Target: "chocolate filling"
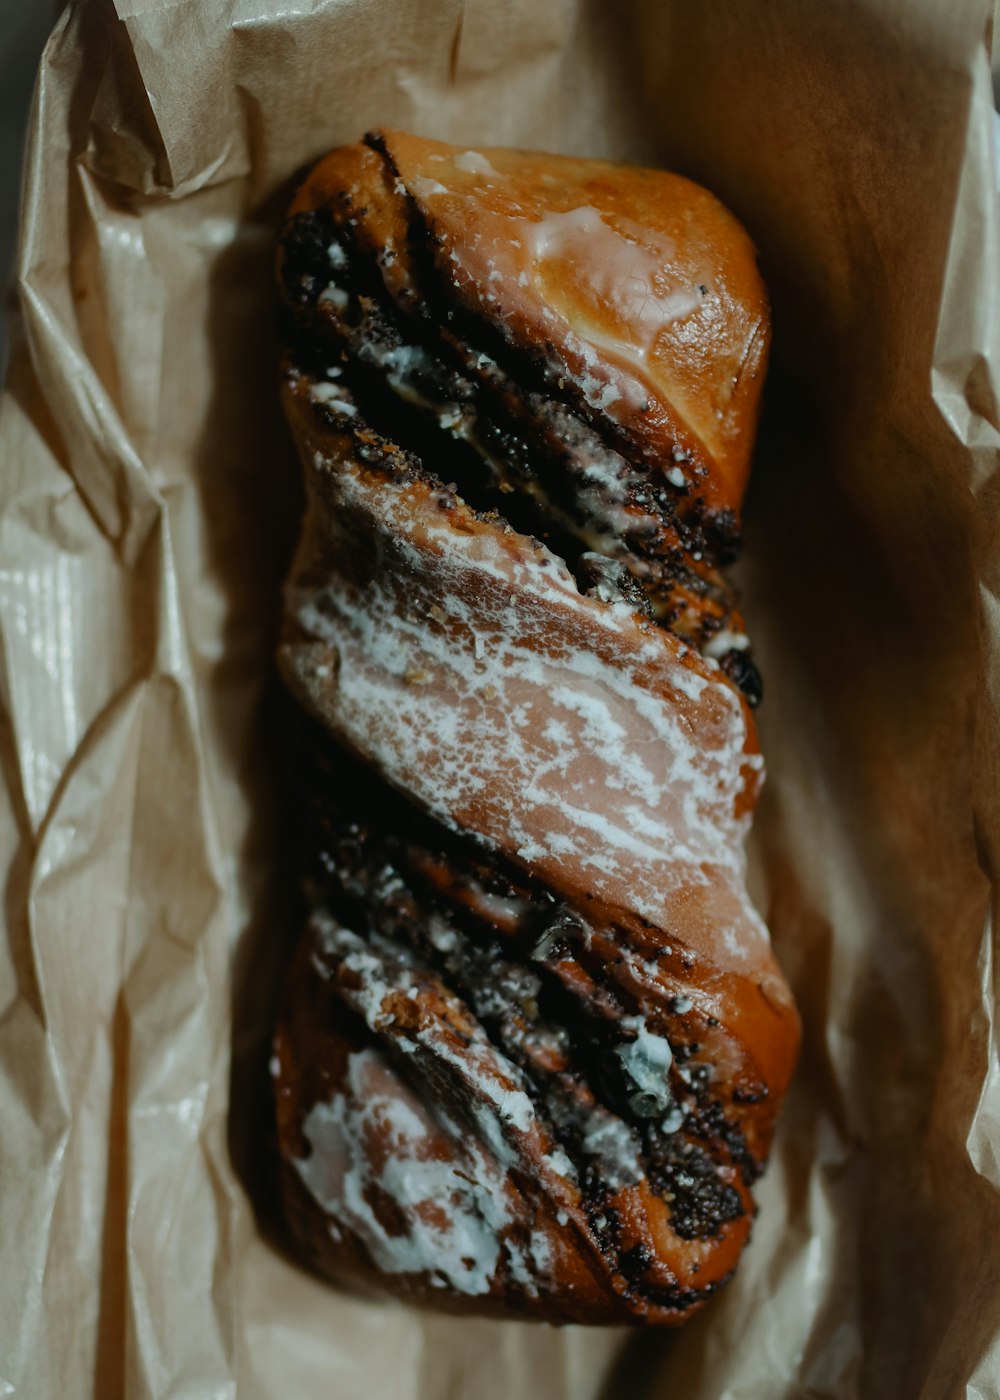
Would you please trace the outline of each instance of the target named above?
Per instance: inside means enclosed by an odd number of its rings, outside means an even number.
[[[504,1057],[519,1068],[540,1117],[576,1168],[593,1232],[628,1288],[645,1288],[635,1258],[621,1254],[611,1198],[616,1185],[644,1177],[669,1204],[672,1227],[682,1238],[709,1238],[744,1212],[737,1192],[718,1177],[718,1164],[749,1160],[739,1132],[696,1074],[683,1079],[677,1072],[698,1048],[680,1037],[691,1033],[682,1026],[669,1038],[675,1063],[658,1104],[643,1103],[634,1063],[623,1064],[619,1051],[635,1041],[622,1027],[640,1009],[592,963],[593,995],[557,977],[558,964],[583,961],[582,917],[514,873],[486,864],[472,842],[444,831],[367,773],[357,761],[319,738],[321,760],[312,797],[312,898],[346,927],[410,952],[468,1006]],[[671,1295],[668,1306],[684,1306]]]
[[[724,673],[756,705],[763,689],[734,612],[735,600],[718,567],[739,548],[735,523],[725,511],[707,516],[682,454],[664,474],[625,456],[548,386],[529,388],[503,362],[519,355],[481,325],[462,326],[470,318],[440,302],[441,288],[426,253],[414,261],[425,269],[420,298],[404,311],[390,298],[376,264],[353,244],[349,219],[338,226],[327,209],[297,215],[288,230],[282,273],[291,320],[288,333],[293,371],[310,380],[312,396],[332,410],[344,409],[353,423],[369,423],[412,452],[444,482],[453,482],[464,500],[481,512],[495,511],[518,531],[541,539],[567,562],[584,591],[595,591],[592,560],[607,560],[630,589],[609,585],[606,571],[598,595],[612,601],[622,597],[719,661]]]

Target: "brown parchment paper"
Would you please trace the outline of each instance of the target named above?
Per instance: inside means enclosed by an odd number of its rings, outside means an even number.
[[[991,877],[1000,859],[1000,276],[987,0],[327,0],[92,0],[68,6],[42,59],[27,155],[13,352],[0,413],[0,821],[5,936],[0,951],[0,1393],[20,1397],[337,1397],[342,1400],[538,1397],[1000,1397],[1000,1099]],[[741,215],[758,243],[776,307],[776,359],[748,515],[742,584],[768,688],[760,723],[771,776],[753,839],[755,889],[804,1012],[806,1047],[738,1279],[676,1338],[448,1319],[339,1295],[298,1271],[273,1244],[261,1198],[263,1037],[290,918],[283,706],[272,668],[279,590],[298,514],[298,473],[275,406],[272,244],[295,170],[380,122],[471,144],[513,144],[671,165],[710,185]]]

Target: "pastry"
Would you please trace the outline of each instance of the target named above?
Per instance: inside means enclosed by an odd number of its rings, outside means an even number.
[[[333,1279],[443,1308],[563,1322],[684,1322],[730,1277],[751,1229],[753,1196],[798,1048],[799,1021],[764,928],[746,893],[743,841],[763,775],[753,715],[762,686],[724,565],[734,557],[769,342],[769,308],[748,235],[711,194],[677,175],[566,157],[455,147],[396,132],[376,132],[322,160],[299,191],[280,244],[279,271],[286,321],[282,395],[306,474],[308,511],[287,591],[280,664],[290,688],[318,725],[310,779],[309,918],[285,988],[272,1061],[284,1214],[301,1257]]]

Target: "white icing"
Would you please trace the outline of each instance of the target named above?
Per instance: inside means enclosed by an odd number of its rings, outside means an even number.
[[[453,158],[452,163],[455,167],[464,171],[499,178],[499,174],[482,153],[472,150],[468,150]]]
[[[612,227],[594,206],[584,206],[565,213],[548,213],[536,222],[518,221],[519,234],[538,269],[551,258],[571,261],[599,304],[614,310],[617,318],[628,324],[634,338],[611,343],[618,352],[644,361],[662,329],[696,310],[700,302],[696,289],[669,286],[665,270],[677,252],[674,243],[645,229],[632,229],[624,220],[616,220],[618,227]],[[587,340],[591,346],[601,343],[588,328]]]
[[[346,388],[334,382],[320,381],[312,384],[309,390],[309,397],[314,402],[334,407],[337,411],[353,418],[357,413],[356,405],[351,401]]]
[[[412,191],[417,197],[422,199],[437,195],[449,193],[447,187],[435,180],[426,177],[418,176],[410,180]]]
[[[332,305],[339,311],[347,310],[350,300],[348,292],[334,283],[330,283],[318,296],[318,305]]]
[[[509,1278],[527,1292],[530,1296],[537,1297],[538,1291],[536,1279],[528,1255],[522,1246],[515,1240],[507,1239],[505,1245],[508,1263]]]
[[[677,467],[673,467],[665,473],[667,481],[678,489],[683,488],[687,483],[687,479],[684,473]]]
[[[329,1217],[333,1238],[348,1230],[360,1239],[381,1271],[426,1275],[431,1285],[475,1295],[486,1293],[506,1262],[508,1276],[529,1294],[537,1294],[537,1279],[552,1268],[551,1247],[544,1234],[533,1233],[526,1246],[511,1237],[517,1222],[508,1204],[507,1172],[515,1165],[541,1176],[564,1224],[576,1199],[575,1169],[559,1147],[540,1150],[549,1139],[541,1132],[531,1101],[519,1085],[519,1072],[491,1043],[477,1024],[456,1034],[447,1019],[428,1014],[393,1040],[397,1053],[428,1052],[432,1060],[421,1062],[412,1088],[376,1049],[351,1053],[344,1077],[329,1101],[313,1104],[301,1127],[311,1151],[293,1164],[303,1183]],[[338,966],[355,975],[338,983],[339,994],[376,1032],[392,1026],[394,999],[417,994],[420,972],[403,950],[376,936],[366,942],[320,911],[312,919],[315,967],[326,977]],[[454,1120],[443,1106],[441,1071],[459,1076],[458,1101],[467,1104],[475,1131]],[[387,873],[381,888],[390,893],[397,879]],[[457,1016],[461,1005],[439,988]],[[392,1205],[387,1221],[384,1200]]]
[[[345,250],[339,242],[333,240],[327,248],[327,254],[329,263],[332,268],[339,271],[347,268],[348,264],[348,258]]]
[[[575,1182],[577,1175],[576,1170],[571,1160],[561,1148],[556,1147],[546,1154],[544,1160],[549,1170],[559,1177],[564,1178],[571,1182]]]
[[[744,634],[726,629],[722,629],[713,636],[703,648],[705,656],[716,660],[731,650],[747,650],[750,645],[750,639]]]
[[[613,1190],[638,1182],[643,1175],[639,1157],[639,1142],[637,1136],[622,1119],[602,1110],[596,1110],[591,1116],[581,1144],[585,1153],[598,1159],[605,1183]]]
[[[398,346],[390,347],[371,339],[366,339],[359,347],[359,354],[363,361],[379,365],[391,375],[404,382],[417,372],[433,370],[435,363],[434,359],[425,348],[414,344],[402,344]]]
[[[621,1025],[626,1028],[635,1028],[637,1033],[635,1040],[619,1047],[616,1053],[633,1081],[642,1092],[661,1096],[665,1091],[668,1072],[673,1061],[672,1051],[667,1038],[649,1032],[644,1017],[624,1018]]]
[[[497,215],[498,232],[486,240],[478,229],[466,237],[456,237],[444,254],[452,269],[453,280],[496,305],[497,297],[489,288],[493,274],[516,286],[534,287],[538,297],[531,302],[531,316],[560,329],[561,341],[570,361],[582,361],[586,369],[574,377],[589,404],[602,412],[620,399],[642,405],[648,396],[649,362],[664,332],[699,310],[703,299],[697,285],[680,284],[671,270],[678,252],[673,240],[617,215],[609,217],[587,204],[565,212],[549,212],[538,219]],[[573,270],[571,290],[566,289],[563,268]],[[550,278],[547,269],[558,263],[560,275]],[[581,321],[581,301],[593,308]],[[429,187],[418,191],[422,196],[439,193]],[[560,364],[553,360],[552,369],[559,373]],[[607,351],[610,362],[597,354]]]
[[[439,1285],[446,1283],[464,1295],[486,1294],[500,1258],[500,1232],[508,1218],[501,1174],[481,1155],[474,1159],[474,1174],[461,1159],[442,1159],[440,1132],[427,1112],[373,1049],[351,1055],[343,1090],[328,1103],[315,1103],[303,1124],[303,1133],[312,1150],[309,1156],[294,1163],[301,1180],[336,1224],[360,1237],[378,1268],[387,1273],[430,1273]],[[377,1215],[372,1188],[390,1197],[395,1209],[391,1231]]]
[[[517,928],[521,919],[531,907],[530,900],[516,896],[502,896],[484,890],[478,882],[470,880],[465,887],[470,902],[480,917],[504,930],[513,931]]]
[[[669,1135],[676,1133],[683,1126],[685,1115],[683,1108],[675,1104],[671,1108],[667,1115],[662,1121],[660,1125],[662,1132]]]
[[[598,395],[595,405],[598,409],[605,409],[621,397],[619,390],[615,385],[609,383],[605,385]]]
[[[458,941],[456,932],[443,917],[433,912],[426,917],[425,927],[428,938],[434,947],[442,952],[449,952],[454,950]]]
[[[743,890],[745,819],[735,819],[746,731],[741,705],[727,684],[711,681],[676,658],[664,633],[644,630],[628,611],[582,598],[564,565],[544,549],[515,548],[504,535],[456,530],[449,512],[415,513],[405,487],[360,485],[352,468],[340,465],[333,481],[345,507],[374,512],[381,560],[378,574],[359,587],[332,576],[326,588],[289,589],[289,610],[314,641],[293,646],[288,658],[322,717],[389,778],[450,827],[473,829],[488,845],[518,852],[524,860],[664,926],[673,900],[696,888],[706,911],[700,938],[702,950],[727,962],[730,938],[739,943],[747,926],[762,927]],[[327,664],[328,648],[340,656],[336,688],[316,691],[310,679],[316,662]],[[428,679],[419,686],[406,681],[415,671]],[[429,615],[433,605],[448,621],[444,626]]]
[[[496,1161],[507,1167],[522,1159],[522,1151],[540,1154],[556,1176],[575,1180],[573,1165],[558,1148],[546,1150],[548,1141],[537,1120],[533,1104],[522,1087],[522,1074],[491,1042],[478,1024],[459,1044],[447,1025],[430,1019],[396,1043],[404,1053],[412,1053],[419,1046],[440,1066],[448,1066],[470,1093],[477,1130]],[[394,996],[414,989],[416,972],[399,964],[408,954],[395,944],[382,945],[376,938],[366,942],[320,911],[312,917],[318,951],[314,959],[317,969],[326,976],[326,959],[335,958],[354,975],[357,985],[341,990],[345,999],[375,1032],[390,1029],[396,1017],[391,1005]]]
[[[544,1275],[550,1273],[554,1262],[551,1244],[547,1236],[542,1231],[532,1231],[529,1244],[529,1251],[537,1274]]]

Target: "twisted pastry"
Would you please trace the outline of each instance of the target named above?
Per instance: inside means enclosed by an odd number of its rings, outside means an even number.
[[[468,151],[398,133],[376,133],[325,158],[300,190],[281,244],[280,275],[288,322],[283,398],[306,471],[309,509],[287,592],[281,667],[293,691],[330,737],[318,742],[313,805],[312,915],[289,977],[272,1060],[286,1218],[303,1255],[327,1274],[447,1308],[579,1322],[682,1322],[730,1276],[751,1228],[753,1181],[763,1167],[799,1040],[796,1011],[745,889],[743,839],[763,774],[751,709],[761,696],[742,621],[719,566],[733,556],[769,336],[768,309],[749,240],[708,192],[670,174],[504,150]]]

